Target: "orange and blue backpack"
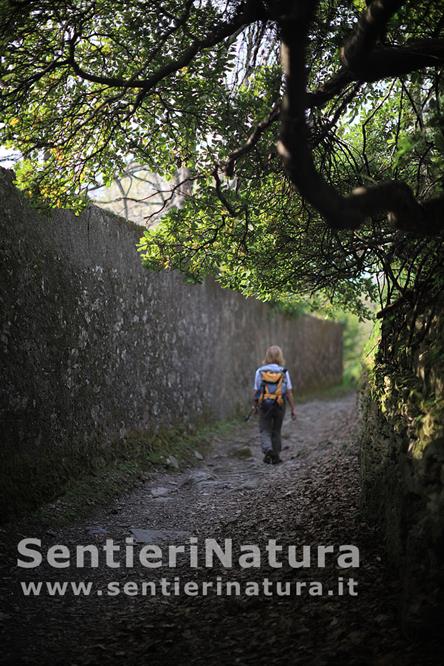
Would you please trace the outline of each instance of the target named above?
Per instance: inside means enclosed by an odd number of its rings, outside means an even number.
[[[260,406],[263,405],[271,408],[275,405],[283,406],[285,399],[286,377],[287,369],[282,367],[282,370],[277,371],[265,369],[260,370],[261,382],[257,397]]]

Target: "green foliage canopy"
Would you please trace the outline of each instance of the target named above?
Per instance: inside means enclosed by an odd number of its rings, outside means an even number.
[[[186,192],[180,207],[169,210],[162,223],[146,232],[139,246],[148,268],[179,268],[192,280],[214,274],[221,284],[264,299],[282,300],[290,293],[303,294],[322,293],[338,303],[362,312],[363,297],[379,295],[384,308],[398,298],[408,299],[418,278],[431,292],[440,288],[436,268],[442,261],[443,112],[442,71],[444,51],[442,6],[429,0],[416,2],[339,0],[304,1],[198,0],[112,0],[2,0],[0,4],[1,108],[0,143],[22,154],[16,169],[19,186],[53,204],[81,208],[90,189],[110,182],[132,159],[168,180],[181,168]]]

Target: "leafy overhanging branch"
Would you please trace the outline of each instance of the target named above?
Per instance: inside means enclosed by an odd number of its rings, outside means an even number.
[[[92,82],[114,87],[127,88],[136,88],[141,90],[136,104],[162,81],[190,64],[197,54],[220,43],[226,38],[231,36],[252,22],[264,18],[260,5],[256,5],[252,0],[241,4],[233,17],[230,21],[222,21],[204,38],[194,40],[183,52],[180,56],[168,62],[147,78],[138,79],[136,73],[132,78],[112,77],[97,75],[87,71],[76,62],[75,53],[76,40],[80,35],[75,33],[69,43],[69,57],[67,61],[72,67],[74,73],[82,79]],[[183,23],[188,14],[188,10],[183,18],[178,20],[174,29],[177,30]],[[148,67],[150,63],[146,63],[142,70]]]
[[[408,40],[404,46],[394,47],[379,47],[367,55],[363,61],[353,67],[345,66],[313,92],[307,92],[307,108],[315,108],[323,106],[337,95],[348,85],[354,81],[365,83],[370,83],[401,76],[429,67],[436,67],[444,64],[444,40],[440,39]]]
[[[229,3],[230,13],[223,17],[216,12],[199,24],[193,15],[196,6],[169,0],[172,18],[159,29],[155,15],[146,25],[153,30],[143,50],[140,34],[113,32],[113,21],[96,26],[91,18],[67,17],[48,37],[46,50],[38,37],[29,39],[30,46],[38,46],[34,69],[25,49],[18,53],[14,84],[22,77],[19,98],[11,85],[7,88],[11,135],[21,133],[25,150],[45,149],[50,156],[47,182],[60,177],[70,156],[77,174],[89,159],[87,179],[109,165],[118,171],[123,150],[137,156],[140,163],[173,180],[170,168],[189,168],[189,188],[180,211],[171,209],[161,225],[166,233],[149,235],[147,253],[157,246],[162,266],[175,267],[200,277],[211,271],[227,286],[268,297],[271,288],[277,292],[327,289],[330,296],[339,291],[359,305],[363,293],[369,293],[375,284],[366,285],[381,269],[392,293],[405,291],[402,272],[416,263],[416,235],[440,232],[444,203],[439,196],[419,204],[412,190],[422,199],[440,187],[438,126],[432,138],[433,124],[440,122],[438,65],[442,64],[442,43],[435,28],[409,30],[418,37],[403,43],[402,27],[410,7],[393,21],[386,37],[386,20],[355,61],[351,56],[332,77],[338,42],[335,28],[320,36],[324,20],[337,6],[345,9],[338,32],[344,33],[350,23],[350,3],[325,0],[313,5],[306,0],[297,2]],[[274,54],[269,75],[258,54],[266,25],[271,32],[279,26],[287,85],[286,99],[281,102],[282,74]],[[253,66],[240,73],[237,86],[230,90],[225,77],[232,59],[243,55],[232,46],[250,20]],[[165,65],[180,67],[189,47],[209,37],[222,40],[195,53],[186,67],[167,73]],[[125,87],[82,78],[83,70],[98,77],[103,73],[131,84]],[[391,248],[397,235],[414,237],[404,248],[408,258],[399,259]],[[382,85],[363,85],[427,68],[427,73]],[[289,179],[273,149],[279,121],[282,127],[280,148]],[[146,82],[163,72],[165,76],[146,92],[131,83]],[[41,117],[39,103],[55,127],[39,132]],[[104,28],[111,41],[95,44],[88,39]],[[64,7],[93,7],[73,0],[65,0]],[[48,1],[37,0],[31,4],[52,12]],[[221,170],[230,177],[242,158],[234,181],[225,182]],[[343,121],[346,108],[354,119],[345,130]],[[378,113],[376,123],[380,137],[372,137],[374,112]],[[65,58],[72,42],[71,55],[80,72]],[[325,44],[327,38],[327,58],[316,60]],[[277,30],[268,52],[277,51]],[[214,32],[230,25],[228,37]],[[15,104],[24,108],[23,116],[12,110]],[[101,7],[111,8],[110,0],[99,0]],[[307,92],[307,67],[313,92]],[[439,238],[424,240],[438,247]],[[432,108],[429,95],[436,98],[436,107]],[[55,100],[46,106],[43,95]],[[394,224],[385,224],[385,211]],[[395,226],[414,234],[398,233]],[[137,0],[130,10],[145,3]],[[394,102],[401,91],[400,107]],[[123,0],[116,3],[126,13]],[[208,135],[214,143],[204,145]],[[317,211],[328,220],[326,226]],[[187,8],[192,18],[188,26]],[[51,124],[43,118],[43,128]]]
[[[371,3],[367,10],[363,12],[353,35],[341,50],[341,60],[344,67],[315,91],[311,92],[304,90],[305,110],[313,109],[321,107],[338,95],[352,82],[370,83],[404,75],[429,67],[435,67],[444,64],[444,40],[438,39],[408,40],[403,47],[384,47],[374,48],[382,31],[391,17],[404,3],[399,1],[382,2],[378,0]],[[229,158],[224,168],[226,175],[233,176],[236,161],[250,152],[258,142],[266,129],[274,122],[279,119],[280,103],[276,103],[267,117],[256,125],[245,143],[230,154]],[[298,34],[307,40],[310,23],[306,17],[313,14],[313,6],[311,12],[307,10],[305,18],[305,28],[299,29],[299,24],[304,25],[304,16],[299,7],[291,23],[292,27],[288,29],[289,18],[290,14],[286,14],[284,19],[280,19],[282,34]],[[361,189],[356,192],[359,196],[359,208],[367,207],[371,211],[377,208],[379,198],[373,195],[373,190],[365,192]],[[388,193],[396,209],[400,194],[404,190],[396,183],[390,191],[384,183],[384,195]],[[438,220],[429,220],[430,224],[422,223],[421,233],[434,233],[439,229]],[[401,221],[400,228],[408,227],[410,223]],[[415,215],[420,219],[422,214],[418,207]],[[433,205],[425,212],[435,211],[437,206]],[[394,209],[394,219],[399,219]],[[369,202],[373,197],[374,206]]]
[[[247,140],[243,145],[230,154],[226,163],[224,166],[224,172],[229,177],[233,176],[236,162],[242,157],[249,153],[257,145],[263,134],[275,121],[279,119],[280,113],[280,103],[276,103],[266,118],[255,126]]]
[[[421,234],[435,234],[443,228],[442,215],[444,211],[444,197],[439,197],[421,205],[415,198],[410,187],[406,183],[393,181],[371,186],[357,187],[349,196],[343,196],[331,185],[325,181],[316,169],[309,143],[306,122],[306,51],[309,29],[314,12],[314,4],[302,14],[298,9],[294,14],[288,13],[280,20],[282,45],[282,61],[287,87],[281,114],[282,124],[278,150],[284,161],[290,178],[303,197],[320,212],[330,226],[337,229],[357,229],[370,217],[387,211],[389,219],[400,229]],[[380,0],[375,0],[363,14],[356,31],[343,52],[343,58],[347,63],[351,62],[356,69],[360,60],[367,60],[367,49],[374,45],[390,17],[402,3]]]
[[[375,47],[392,16],[405,4],[405,0],[374,0],[368,3],[367,9],[362,12],[354,31],[341,50],[341,59],[343,63],[349,70],[354,71],[359,70]]]

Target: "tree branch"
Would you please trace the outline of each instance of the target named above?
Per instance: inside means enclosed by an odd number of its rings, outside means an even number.
[[[366,9],[362,12],[357,25],[352,35],[347,41],[341,51],[341,62],[351,71],[358,71],[376,45],[385,29],[388,22],[391,18],[405,2],[405,0],[373,0]]]
[[[242,4],[231,21],[221,23],[204,38],[196,40],[187,48],[183,52],[180,56],[161,67],[149,77],[144,79],[133,78],[127,79],[119,77],[111,77],[94,74],[83,69],[75,59],[75,39],[70,41],[70,54],[68,60],[75,74],[85,80],[115,87],[141,89],[136,104],[140,103],[140,99],[161,81],[189,64],[198,53],[219,43],[253,21],[263,18],[262,7],[256,7],[254,2],[250,0]]]
[[[354,81],[365,83],[375,82],[383,79],[406,75],[417,70],[444,64],[444,39],[425,39],[406,42],[405,46],[395,47],[383,47],[376,49],[353,71],[349,70],[345,67],[341,69],[316,91],[307,94],[307,108],[321,107],[337,95],[349,84]]]
[[[259,141],[264,132],[279,118],[280,110],[280,103],[276,103],[273,107],[268,116],[264,120],[257,124],[247,140],[244,144],[230,154],[224,168],[225,175],[228,177],[233,177],[235,165],[239,158],[250,152]]]
[[[342,196],[317,172],[309,144],[305,115],[306,89],[306,68],[305,53],[309,27],[313,12],[312,8],[301,21],[300,15],[296,18],[286,15],[281,22],[282,44],[282,63],[286,79],[287,88],[281,113],[282,125],[278,151],[282,157],[290,178],[303,197],[318,210],[332,228],[357,229],[370,217],[387,211],[389,220],[402,230],[422,234],[435,234],[443,228],[442,215],[444,208],[444,196],[431,200],[421,205],[415,198],[411,189],[404,183],[397,181],[389,182],[370,187],[358,187],[347,197]]]
[[[341,50],[340,56],[343,67],[320,88],[316,91],[308,95],[307,105],[311,108],[322,106],[345,88],[351,81],[366,82],[373,82],[386,78],[404,75],[416,70],[431,66],[435,66],[444,63],[444,40],[438,39],[410,40],[403,47],[383,47],[375,48],[390,19],[405,2],[405,0],[373,0],[363,12],[353,33]]]
[[[240,213],[242,209],[235,209],[229,201],[222,190],[222,185],[219,174],[218,170],[218,166],[216,165],[212,172],[215,182],[215,187],[218,198],[232,217],[237,217]]]

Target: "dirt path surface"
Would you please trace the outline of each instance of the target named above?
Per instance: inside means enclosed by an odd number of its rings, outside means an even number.
[[[0,662],[12,664],[231,664],[368,664],[386,666],[394,664],[439,664],[432,648],[410,644],[400,631],[397,613],[397,582],[387,573],[378,536],[360,517],[355,397],[310,402],[299,406],[298,422],[284,421],[282,465],[264,465],[258,444],[257,423],[253,421],[214,441],[210,453],[198,468],[157,475],[113,505],[97,511],[86,522],[42,534],[37,530],[4,535],[10,544],[24,537],[42,538],[42,553],[53,544],[66,544],[73,558],[77,544],[96,544],[100,550],[108,538],[123,549],[131,536],[137,543],[134,567],[127,568],[121,553],[120,568],[107,567],[101,550],[99,567],[78,569],[74,567],[55,569],[44,563],[36,569],[20,569],[13,565],[4,569],[3,581],[9,588],[0,618],[4,631]],[[214,538],[223,547],[226,539],[233,539],[233,567],[226,570],[216,558],[213,567],[191,566],[189,554],[177,554],[177,568],[147,568],[138,562],[138,551],[146,544],[157,544],[167,561],[169,544],[190,544],[192,536],[202,552],[205,539]],[[75,596],[69,589],[65,595],[25,597],[17,581],[92,581],[90,596]],[[159,594],[124,594],[123,588],[140,591],[146,581],[159,585],[162,577],[183,587],[188,582],[213,582],[206,595]],[[261,568],[241,568],[238,563],[240,544],[260,545]],[[360,568],[343,568],[338,563],[339,545],[354,544],[360,549]],[[286,556],[288,545],[295,545],[300,560],[303,545],[310,546],[310,567],[294,568]],[[277,558],[283,567],[271,567],[265,547],[271,538],[284,548]],[[242,591],[240,596],[217,595],[214,589],[218,583],[236,582]],[[350,577],[357,581],[357,596],[337,594],[339,577],[346,584]],[[326,555],[326,567],[318,567],[317,545],[332,545],[335,551]],[[291,596],[277,595],[277,581],[285,592],[285,583],[291,583]],[[120,584],[120,595],[108,596],[108,583]],[[247,581],[255,581],[258,588],[259,594],[246,594]],[[264,593],[263,580],[268,578],[272,595]],[[296,580],[300,582],[299,595],[295,593]]]

